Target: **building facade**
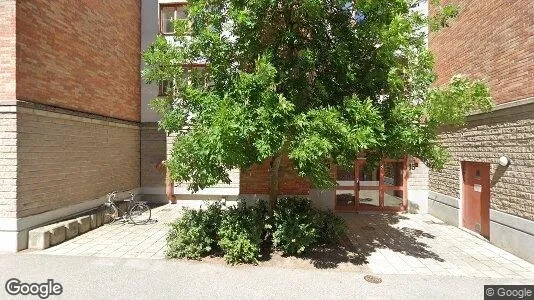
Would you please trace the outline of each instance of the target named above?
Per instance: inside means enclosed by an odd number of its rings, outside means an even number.
[[[340,187],[329,190],[315,190],[306,179],[298,177],[289,159],[285,158],[282,162],[280,172],[281,176],[279,184],[281,195],[292,195],[309,196],[316,206],[341,211],[358,211],[365,210],[388,211],[404,211],[409,208],[418,210],[425,205],[428,188],[426,167],[413,158],[399,161],[386,161],[371,174],[363,174],[363,159],[355,160],[354,168],[347,170],[332,170],[332,175],[337,177]],[[233,170],[230,175],[231,184],[219,184],[192,194],[187,189],[187,183],[176,184],[170,182],[168,188],[162,173],[154,167],[166,157],[166,152],[170,151],[175,137],[157,130],[158,117],[150,107],[150,102],[163,90],[155,85],[141,84],[142,104],[141,172],[142,190],[151,199],[215,199],[234,199],[238,198],[253,199],[267,199],[269,191],[269,161],[246,170]],[[187,1],[166,0],[152,1],[142,1],[142,50],[146,49],[159,33],[165,36],[169,42],[173,42],[172,18],[185,18],[187,9]],[[426,13],[426,4],[418,8]]]
[[[1,0],[0,8],[0,251],[16,251],[26,248],[29,229],[96,206],[103,202],[102,197],[112,190],[137,191],[140,185],[140,47],[140,5],[136,0],[116,1],[80,1],[75,5],[67,1],[30,0],[26,1]]]
[[[27,230],[100,205],[107,193],[113,190],[137,192],[150,202],[164,202],[185,199],[266,199],[269,191],[269,161],[246,170],[234,170],[231,174],[232,183],[213,186],[192,195],[187,189],[187,183],[176,184],[169,181],[160,163],[166,159],[175,138],[158,129],[158,117],[150,107],[150,101],[163,91],[159,86],[142,83],[140,55],[160,33],[172,40],[171,19],[186,16],[186,1],[166,0],[128,0],[119,2],[80,1],[75,7],[64,1],[24,0],[0,0],[0,197],[0,251],[15,251],[27,248]],[[452,159],[442,171],[432,171],[412,156],[402,160],[384,160],[374,171],[364,171],[365,159],[356,157],[353,168],[331,170],[339,185],[331,190],[315,190],[306,179],[298,177],[287,158],[282,161],[279,187],[282,195],[308,195],[316,206],[342,212],[383,211],[405,211],[431,214],[451,224],[458,226],[530,261],[534,259],[534,213],[534,19],[534,5],[529,0],[497,1],[492,6],[481,0],[467,1],[457,0],[462,11],[450,27],[430,35],[429,46],[436,56],[437,85],[444,84],[455,74],[460,73],[487,80],[496,103],[492,113],[471,115],[466,126],[459,128],[443,128],[440,134],[441,142],[451,151]],[[504,156],[510,163],[499,165]],[[427,13],[427,5],[418,8]]]
[[[408,158],[404,161],[384,161],[378,169],[368,174],[363,174],[364,159],[358,159],[351,170],[331,170],[340,186],[331,190],[314,190],[304,178],[299,178],[293,171],[290,161],[284,160],[281,167],[282,175],[279,185],[281,194],[310,196],[316,206],[341,211],[390,211],[407,210],[411,212],[429,213],[451,224],[458,226],[530,261],[534,261],[534,253],[528,249],[534,249],[534,129],[533,125],[534,99],[534,39],[534,5],[528,0],[486,2],[481,0],[469,1],[442,1],[443,4],[454,3],[460,6],[460,16],[451,22],[451,26],[429,36],[429,46],[436,58],[437,85],[446,84],[453,75],[461,73],[473,78],[483,79],[488,83],[496,106],[491,113],[470,115],[466,126],[459,128],[442,128],[439,137],[453,157],[442,171],[430,170],[415,158]],[[234,176],[233,185],[199,192],[205,196],[213,198],[239,196],[243,198],[266,198],[268,193],[269,161],[248,170],[240,170],[239,177]],[[183,186],[174,186],[173,190],[177,197],[190,197]],[[427,13],[429,7],[425,4],[417,8]],[[172,144],[172,137],[168,140],[168,149]],[[509,161],[503,164],[502,159]]]
[[[530,261],[534,260],[534,182],[534,2],[528,0],[498,1],[487,2],[482,0],[441,1],[445,3],[457,3],[460,7],[460,15],[451,23],[451,27],[430,35],[429,45],[436,58],[437,85],[445,83],[455,74],[462,73],[471,77],[486,80],[496,105],[491,113],[470,115],[466,126],[459,128],[443,128],[440,137],[441,141],[451,152],[452,158],[442,172],[429,171],[429,189],[428,212],[450,223],[480,235],[496,245]],[[505,156],[510,163],[505,163]]]

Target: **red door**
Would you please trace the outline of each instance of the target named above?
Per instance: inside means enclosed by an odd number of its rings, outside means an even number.
[[[490,165],[486,163],[470,162],[463,162],[463,211],[462,216],[463,222],[463,226],[468,229],[478,233],[487,238],[489,238],[489,214],[490,192]]]
[[[378,167],[373,170],[366,170],[365,165],[365,159],[357,159],[352,167],[345,169],[336,166],[333,171],[338,185],[335,189],[335,211],[405,211],[407,207],[407,163],[406,159],[397,160],[389,159],[383,159]]]

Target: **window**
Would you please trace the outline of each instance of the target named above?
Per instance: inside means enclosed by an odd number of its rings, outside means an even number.
[[[190,84],[197,86],[202,85],[207,86],[205,71],[205,64],[189,64],[189,65],[183,65],[184,71],[182,80],[186,81]],[[172,94],[173,86],[171,81],[165,81],[159,84],[158,96],[168,96]]]
[[[160,5],[160,33],[166,35],[172,35],[174,32],[173,21],[180,19],[186,19],[187,16],[186,3],[176,3],[172,4],[164,4]]]
[[[172,86],[170,81],[165,81],[159,84],[158,96],[167,96],[171,94]]]

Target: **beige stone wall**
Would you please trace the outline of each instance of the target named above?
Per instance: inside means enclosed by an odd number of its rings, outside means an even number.
[[[166,133],[158,129],[157,123],[142,123],[141,130],[141,185],[143,188],[150,187],[165,187],[165,169],[158,170],[156,167],[160,162],[166,159],[166,151],[167,147],[166,142]]]
[[[460,192],[459,188],[460,184],[460,173],[461,171],[459,158],[454,155],[454,153],[451,153],[452,155],[451,159],[447,162],[443,170],[441,171],[430,170],[429,181],[430,190],[449,196],[456,198],[460,198]],[[442,133],[440,136],[440,141],[444,146],[449,146],[456,141],[453,140],[455,135],[454,131],[449,133]],[[461,135],[461,132],[456,134]]]
[[[108,118],[74,115],[25,107],[18,107],[17,120],[18,146],[17,217],[25,217],[98,198],[113,190],[123,191],[139,187],[140,161],[140,131],[137,123],[123,122]]]
[[[413,158],[413,161],[417,163],[417,167],[413,170],[410,169],[410,163],[412,162],[412,158],[409,158],[407,167],[408,175],[407,186],[408,190],[428,190],[428,180],[429,174],[428,167],[424,163],[420,161],[416,158]]]
[[[427,166],[416,158],[409,157],[408,162],[407,170],[408,172],[407,189],[408,211],[415,213],[428,213],[428,188],[429,190],[428,181],[429,171]],[[417,167],[413,170],[410,168],[410,164],[415,162],[417,163]]]
[[[497,110],[491,113],[471,116],[468,125],[461,128],[445,130],[440,134],[441,142],[448,148],[452,155],[452,160],[441,172],[430,171],[430,190],[460,199],[460,183],[461,161],[487,162],[491,164],[491,208],[500,211],[527,219],[534,220],[534,103],[514,107]],[[512,162],[510,166],[504,167],[498,165],[498,159],[503,154],[509,157]]]
[[[0,105],[0,217],[15,217],[16,213],[17,163],[17,156],[16,145],[17,131],[16,106]]]

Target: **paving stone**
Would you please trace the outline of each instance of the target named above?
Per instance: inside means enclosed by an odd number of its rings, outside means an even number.
[[[340,265],[339,270],[346,271],[382,274],[407,274],[510,278],[514,277],[530,279],[534,272],[534,266],[481,239],[475,237],[458,228],[444,224],[430,224],[424,222],[425,218],[433,220],[432,216],[406,214],[398,215],[361,214],[357,215],[344,214],[352,231],[351,238],[357,249],[369,249],[365,257],[368,263],[356,266]],[[102,257],[128,257],[156,259],[165,259],[168,224],[176,219],[182,208],[177,205],[169,205],[153,209],[152,214],[157,223],[141,226],[125,223],[116,223],[98,228],[76,238],[69,244],[65,243],[39,252],[44,253],[51,249],[58,248],[48,254],[69,255],[92,255]],[[362,231],[361,226],[372,226],[376,229],[372,231]],[[91,227],[97,220],[96,216],[91,218]],[[163,212],[162,209],[171,209]]]

